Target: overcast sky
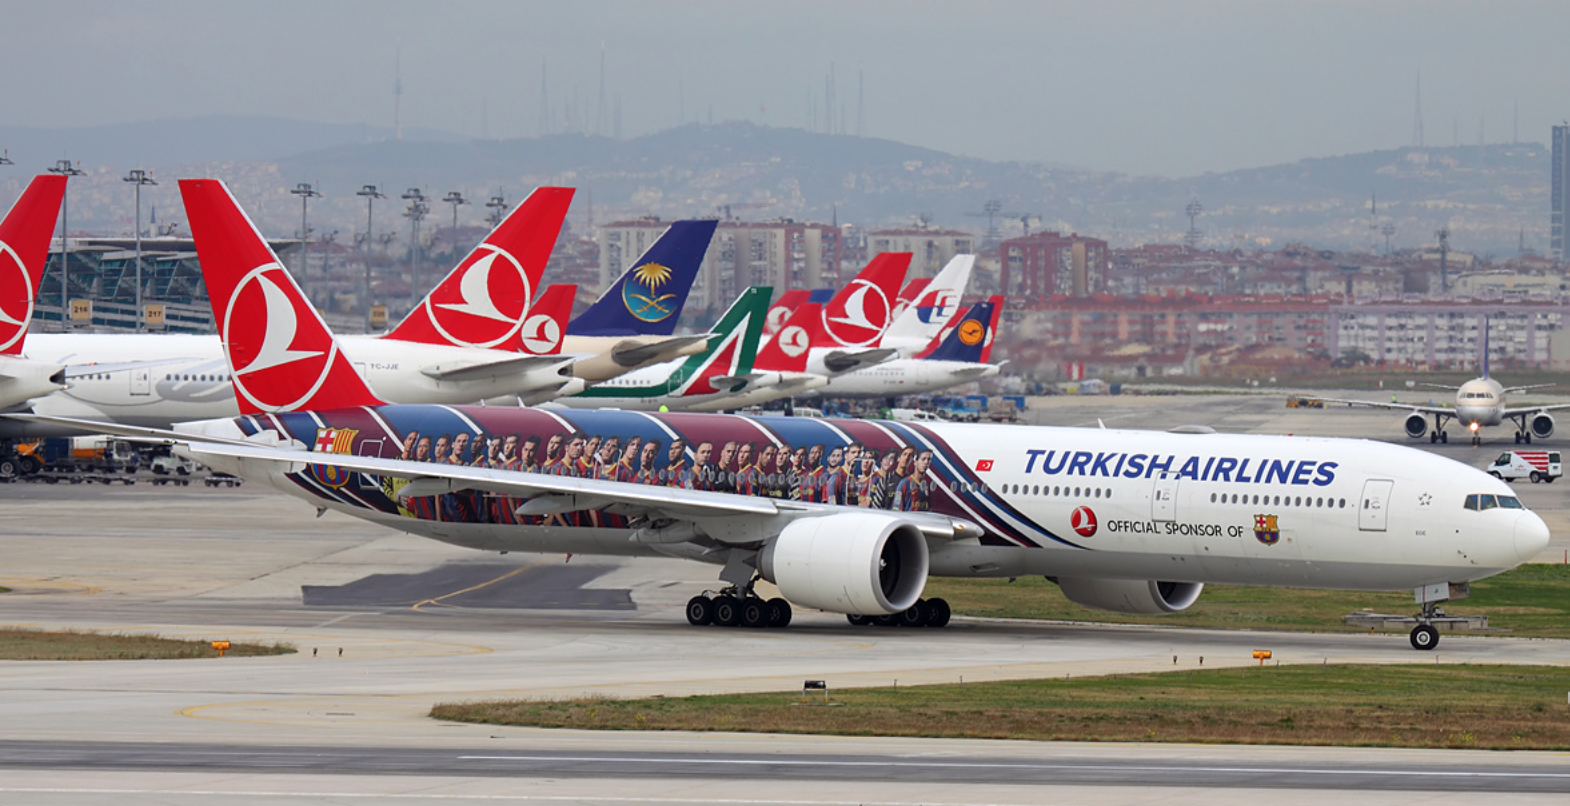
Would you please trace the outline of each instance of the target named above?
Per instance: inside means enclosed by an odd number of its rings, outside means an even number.
[[[395,53],[401,46],[402,124],[500,139],[541,133],[541,66],[547,71],[551,119],[558,129],[572,104],[591,130],[596,123],[602,43],[606,69],[605,133],[610,134],[619,96],[622,133],[631,136],[670,127],[680,120],[746,120],[783,127],[823,126],[825,79],[833,65],[845,130],[856,134],[858,78],[864,82],[864,133],[974,157],[1042,161],[1121,172],[1178,176],[1413,144],[1415,84],[1421,74],[1424,136],[1427,145],[1509,141],[1518,115],[1520,139],[1545,142],[1551,125],[1570,116],[1570,3],[1559,0],[1512,2],[1192,0],[1188,2],[615,2],[588,0],[545,4],[495,0],[194,2],[163,1],[0,0],[4,125],[58,127],[218,114],[255,114],[340,123],[392,124]]]

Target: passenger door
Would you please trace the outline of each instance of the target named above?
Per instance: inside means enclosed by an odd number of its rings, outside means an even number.
[[[1359,506],[1359,528],[1363,531],[1386,531],[1388,509],[1394,484],[1393,480],[1369,479],[1365,484]]]
[[[150,394],[151,388],[151,369],[146,367],[134,367],[129,370],[130,394],[134,396],[145,396]]]
[[[1156,521],[1174,521],[1176,517],[1176,498],[1180,479],[1164,474],[1154,480],[1151,502],[1152,519]]]

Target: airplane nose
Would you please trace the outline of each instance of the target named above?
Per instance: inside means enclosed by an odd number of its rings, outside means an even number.
[[[1550,539],[1550,532],[1544,521],[1535,512],[1525,512],[1519,517],[1515,525],[1514,536],[1515,547],[1518,557],[1523,561],[1530,561],[1546,548]]]

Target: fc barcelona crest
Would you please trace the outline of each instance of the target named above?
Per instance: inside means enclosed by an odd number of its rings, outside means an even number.
[[[346,454],[351,453],[354,441],[358,434],[358,429],[319,428],[313,448],[315,452]],[[349,471],[334,465],[312,464],[309,470],[311,476],[321,484],[334,489],[341,488],[349,481],[350,475]]]
[[[1257,539],[1264,545],[1274,545],[1280,540],[1280,533],[1277,521],[1278,515],[1255,515],[1255,521],[1254,532]]]

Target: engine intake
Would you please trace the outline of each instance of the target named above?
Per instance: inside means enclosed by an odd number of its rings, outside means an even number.
[[[1198,598],[1203,588],[1203,583],[1186,583],[1149,580],[1132,580],[1089,578],[1058,578],[1058,583],[1065,596],[1075,603],[1106,611],[1131,614],[1158,615],[1182,611],[1192,605]]]
[[[923,591],[930,566],[926,539],[916,525],[894,516],[871,513],[846,513],[793,520],[760,554],[759,569],[765,579],[775,584],[784,598],[798,605],[839,613],[865,615],[899,613],[914,605]]]
[[[1539,439],[1547,439],[1553,435],[1555,423],[1554,419],[1547,411],[1540,411],[1532,416],[1530,420],[1530,429],[1533,436]]]
[[[1428,424],[1423,415],[1416,413],[1412,413],[1405,418],[1403,425],[1406,434],[1411,438],[1416,439],[1425,436],[1428,432]]]

